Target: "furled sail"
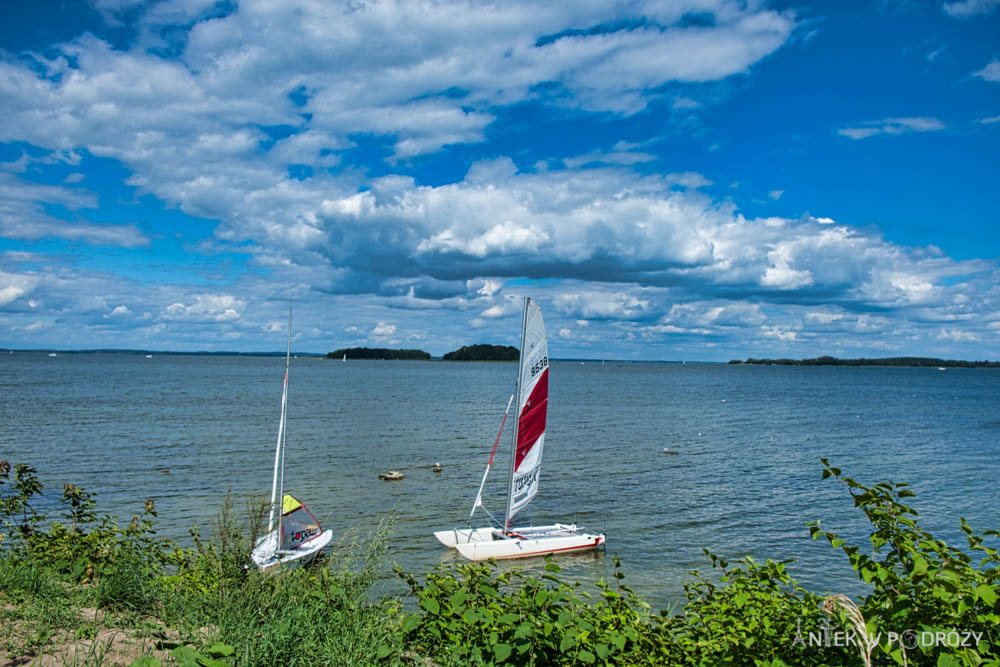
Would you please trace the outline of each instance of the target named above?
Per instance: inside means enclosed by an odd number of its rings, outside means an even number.
[[[549,362],[547,348],[547,338],[541,310],[537,304],[529,299],[526,305],[524,318],[524,338],[520,357],[519,374],[519,406],[514,464],[510,493],[510,507],[507,520],[530,502],[537,492],[539,473],[545,436],[548,393]]]

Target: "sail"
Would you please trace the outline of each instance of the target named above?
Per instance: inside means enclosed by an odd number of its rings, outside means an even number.
[[[546,333],[540,307],[528,298],[524,316],[524,336],[519,365],[519,398],[516,449],[514,455],[514,469],[510,491],[510,506],[507,520],[530,502],[537,492],[538,480],[545,434],[547,409],[549,364]]]
[[[289,494],[284,494],[282,504],[281,543],[280,550],[289,551],[296,549],[306,542],[321,535],[322,530],[318,522],[305,505]]]

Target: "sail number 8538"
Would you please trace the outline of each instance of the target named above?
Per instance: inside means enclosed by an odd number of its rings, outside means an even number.
[[[532,378],[538,373],[548,366],[548,361],[547,356],[543,356],[543,357],[533,364],[530,368],[530,374]]]

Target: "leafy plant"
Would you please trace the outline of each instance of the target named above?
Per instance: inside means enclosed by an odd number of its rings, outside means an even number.
[[[599,580],[596,599],[577,583],[571,584],[559,579],[560,567],[548,556],[543,576],[536,578],[515,570],[498,574],[494,563],[445,565],[428,574],[423,585],[414,577],[397,569],[397,574],[407,582],[418,601],[419,612],[402,616],[401,627],[410,649],[444,664],[513,664],[517,665],[584,664],[615,662],[641,663],[648,652],[654,649],[655,628],[648,604],[637,598],[632,590],[623,584],[619,560],[614,556],[616,587]]]
[[[874,587],[859,606],[871,636],[881,637],[873,656],[883,655],[897,664],[999,664],[1000,608],[997,591],[1000,584],[1000,553],[984,543],[987,537],[1000,537],[995,529],[978,534],[961,518],[961,529],[967,538],[969,553],[948,545],[922,528],[917,521],[918,512],[902,501],[916,495],[905,483],[881,482],[869,487],[848,477],[823,458],[823,477],[839,481],[847,487],[856,507],[862,510],[873,529],[869,536],[871,555],[822,527],[819,521],[809,524],[813,539],[827,538],[832,547],[843,552],[861,579]],[[966,645],[952,646],[953,642],[939,640],[950,633],[971,633],[970,637],[960,637]],[[982,557],[977,565],[971,554],[977,554]]]

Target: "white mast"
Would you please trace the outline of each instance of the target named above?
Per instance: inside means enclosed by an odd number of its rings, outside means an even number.
[[[520,418],[521,392],[521,379],[523,371],[523,365],[526,360],[525,339],[528,309],[531,297],[525,297],[522,319],[522,327],[519,351],[519,358],[517,382],[515,419],[513,424],[512,445],[508,486],[508,495],[505,513],[504,528],[505,533],[509,530],[509,526],[513,501],[513,486],[518,438],[518,431]]]
[[[274,515],[278,490],[279,468],[281,468],[283,477],[283,452],[286,418],[290,350],[291,325],[292,321],[292,306],[290,302],[289,310],[288,337],[286,347],[286,360],[280,420],[275,454],[274,473],[273,477],[269,519],[267,533],[270,534],[274,528]],[[276,550],[280,548],[280,533]],[[279,512],[279,524],[282,516]]]

